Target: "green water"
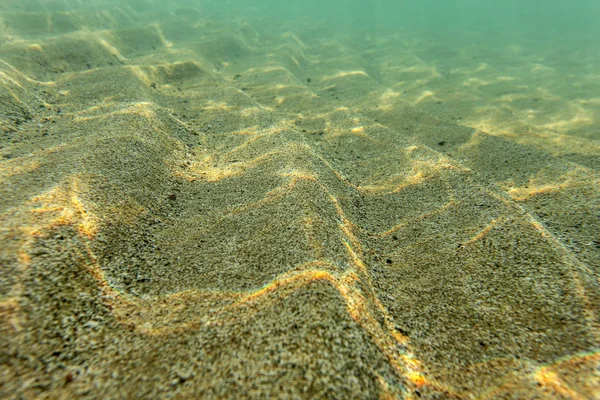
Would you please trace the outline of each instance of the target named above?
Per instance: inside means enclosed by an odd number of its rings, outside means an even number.
[[[485,41],[496,35],[521,36],[555,41],[577,47],[583,43],[597,49],[598,41],[594,39],[600,34],[600,4],[594,0],[559,1],[523,0],[488,1],[476,0],[417,0],[406,1],[380,0],[368,1],[364,0],[332,1],[307,0],[299,2],[284,2],[272,0],[249,1],[235,0],[214,1],[188,0],[163,1],[157,0],[138,0],[116,1],[106,0],[80,1],[27,1],[5,0],[0,9],[19,10],[30,12],[51,11],[67,12],[78,11],[96,11],[112,7],[129,8],[139,12],[155,12],[166,17],[173,12],[185,12],[186,8],[200,11],[203,18],[213,19],[231,19],[244,18],[273,26],[292,25],[298,22],[311,22],[328,25],[332,32],[378,32],[382,34],[407,29],[440,34],[456,34],[462,32],[471,32],[481,35],[480,40]]]
[[[0,0],[0,398],[357,399],[468,399],[599,398],[600,345],[600,1],[482,0],[341,1],[227,0]]]

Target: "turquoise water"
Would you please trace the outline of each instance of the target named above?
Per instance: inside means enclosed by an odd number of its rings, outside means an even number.
[[[462,399],[597,398],[600,333],[600,1],[468,0],[382,1],[0,0],[0,337],[0,398],[216,398]]]
[[[581,40],[592,40],[600,31],[600,5],[595,0],[577,0],[570,2],[561,1],[521,0],[493,1],[467,0],[377,1],[326,1],[310,0],[299,2],[264,1],[179,2],[192,8],[199,5],[209,11],[226,18],[248,17],[253,18],[264,18],[266,22],[276,25],[306,20],[327,24],[334,31],[352,32],[361,31],[379,31],[383,32],[407,29],[443,34],[459,31],[477,33],[483,35],[480,39],[485,40],[487,36],[495,34],[514,35],[528,35],[541,38],[551,38],[562,43],[565,34],[574,46]]]

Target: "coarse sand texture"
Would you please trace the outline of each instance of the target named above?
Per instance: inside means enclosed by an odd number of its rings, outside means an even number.
[[[97,10],[80,1],[25,1],[0,4],[0,399],[320,399],[600,399],[600,74],[587,67],[600,64],[600,54],[576,52],[561,54],[529,45],[526,37],[516,46],[483,47],[409,31],[383,36],[332,34],[322,25],[301,24],[272,26],[242,18],[211,19],[195,8],[143,8],[152,1],[106,2]]]

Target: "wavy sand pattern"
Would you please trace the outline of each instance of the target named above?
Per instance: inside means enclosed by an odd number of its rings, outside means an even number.
[[[325,34],[311,26],[271,29],[244,21],[215,22],[188,8],[153,14],[123,6],[56,12],[32,2],[6,2],[0,17],[0,262],[3,274],[0,283],[0,397],[5,398],[477,398],[600,398],[600,283],[600,96],[600,75],[588,66],[600,64],[593,54],[572,54],[571,65],[560,65],[561,55],[516,45],[498,50],[429,41],[413,33],[377,39]]]

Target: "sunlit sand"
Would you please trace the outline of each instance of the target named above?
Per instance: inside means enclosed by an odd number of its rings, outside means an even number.
[[[309,25],[280,29],[243,21],[206,21],[189,9],[158,16],[119,5],[100,13],[14,10],[4,6],[0,48],[0,323],[0,398],[478,398],[598,398],[600,358],[600,222],[600,75],[586,67],[600,62],[594,53],[561,66],[549,49],[533,48],[527,41],[485,51],[447,37],[435,42],[414,32],[378,37],[330,36]]]

